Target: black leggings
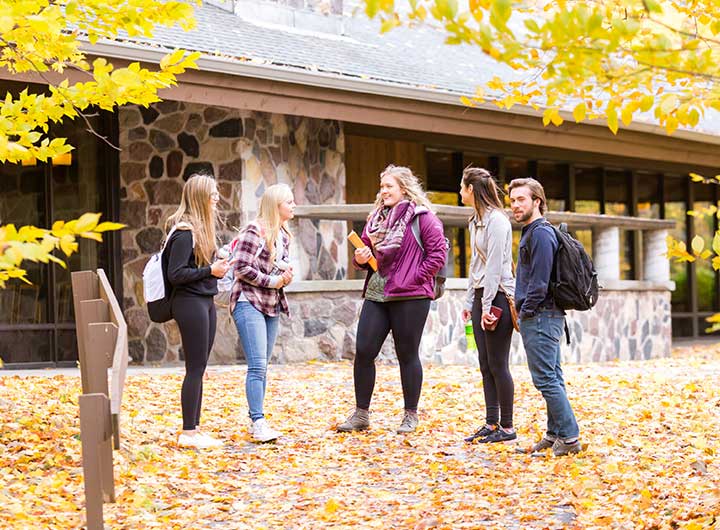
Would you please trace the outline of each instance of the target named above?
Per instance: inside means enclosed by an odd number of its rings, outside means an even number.
[[[492,304],[502,309],[502,315],[494,330],[482,330],[481,325],[483,289],[476,289],[472,310],[472,321],[475,338],[478,350],[479,363],[482,376],[486,408],[486,423],[491,425],[499,422],[502,427],[509,428],[513,426],[513,411],[514,385],[511,373],[509,369],[509,356],[513,327],[509,306],[506,295],[499,290]]]
[[[389,332],[392,331],[396,351],[399,362],[405,409],[416,410],[419,401],[423,377],[422,366],[419,357],[419,345],[431,303],[430,299],[383,302],[364,301],[359,320],[357,332],[356,353],[354,364],[354,382],[357,408],[369,409],[376,378],[375,361]]]
[[[181,335],[186,371],[181,390],[181,400],[183,420],[183,430],[193,430],[199,425],[202,400],[203,379],[216,331],[216,311],[213,296],[202,296],[179,293],[174,296],[172,304],[172,315],[178,325]]]

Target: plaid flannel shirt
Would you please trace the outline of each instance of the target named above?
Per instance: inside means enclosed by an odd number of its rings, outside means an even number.
[[[231,308],[235,305],[242,292],[247,299],[258,311],[268,316],[278,316],[281,312],[289,315],[288,303],[283,289],[274,288],[269,286],[277,281],[277,277],[281,274],[270,260],[270,252],[261,234],[259,226],[255,223],[250,223],[239,233],[233,256],[236,260],[234,270],[235,282],[233,286],[231,297]],[[285,234],[281,259],[289,260],[289,237]]]

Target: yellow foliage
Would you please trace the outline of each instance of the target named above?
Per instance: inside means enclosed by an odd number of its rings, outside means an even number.
[[[496,77],[485,85],[503,106],[519,104],[548,109],[552,108],[573,109],[573,117],[577,122],[591,118],[604,118],[613,133],[617,133],[620,122],[627,126],[631,123],[637,111],[652,113],[670,135],[679,127],[695,127],[707,108],[720,109],[720,84],[715,82],[720,76],[720,6],[716,0],[611,0],[600,2],[593,0],[512,2],[508,0],[470,0],[465,11],[452,0],[411,1],[413,8],[409,14],[400,12],[393,0],[364,0],[369,16],[393,17],[393,27],[420,18],[415,15],[422,6],[427,6],[427,13],[443,27],[451,44],[467,43],[478,46],[493,59],[517,71],[523,80],[522,85],[513,86]],[[562,123],[559,115],[543,115],[545,125]],[[592,117],[582,109],[594,109]],[[523,25],[523,32],[511,29]]]
[[[12,73],[34,72],[42,75],[50,70],[61,74],[69,69],[86,72],[88,81],[71,84],[67,78],[48,86],[48,93],[35,94],[25,90],[14,97],[8,92],[0,102],[0,162],[16,163],[31,159],[43,161],[73,149],[64,138],[52,138],[48,136],[50,126],[67,118],[75,118],[91,107],[110,111],[123,104],[148,105],[159,100],[157,91],[176,84],[176,75],[194,67],[199,54],[176,50],[162,58],[158,69],[145,68],[137,62],[118,69],[103,57],[96,57],[91,64],[81,48],[88,41],[95,44],[99,39],[114,40],[123,32],[131,36],[152,36],[155,27],[179,25],[184,29],[191,29],[195,24],[192,4],[184,1],[157,2],[153,0],[67,0],[56,2],[45,0],[0,0],[0,67]],[[108,222],[99,224],[100,214],[88,213],[71,222],[56,221],[50,230],[31,227],[0,226],[0,289],[12,278],[28,282],[22,262],[26,260],[43,263],[53,262],[65,268],[65,262],[52,253],[58,248],[67,257],[78,250],[77,237],[102,242],[102,233],[121,228],[121,224]]]
[[[22,227],[18,230],[11,224],[0,227],[0,288],[4,288],[7,281],[11,279],[18,279],[28,283],[26,272],[21,266],[23,261],[28,260],[34,262],[46,263],[53,262],[66,268],[64,261],[53,255],[53,251],[60,249],[67,257],[78,250],[78,244],[75,239],[79,237],[102,242],[102,233],[109,230],[116,230],[125,226],[121,224],[109,222],[98,224],[101,214],[88,213],[75,220],[66,223],[62,221],[55,222],[50,230],[29,226]]]
[[[151,0],[93,0],[54,2],[43,0],[0,0],[0,66],[13,73],[54,71],[60,73],[68,69],[82,70],[88,73],[88,81],[71,84],[67,79],[49,86],[49,94],[33,94],[26,90],[14,98],[8,93],[0,104],[0,162],[17,162],[33,158],[43,161],[73,149],[63,138],[49,138],[49,126],[66,118],[73,118],[92,106],[107,110],[129,103],[145,105],[158,101],[157,90],[176,85],[176,75],[194,67],[199,54],[177,50],[162,58],[158,71],[146,68],[137,63],[118,69],[104,58],[96,58],[91,65],[81,47],[86,40],[93,43],[100,39],[113,40],[123,31],[132,36],[152,36],[154,28],[159,25],[171,26],[176,24],[186,29],[194,27],[193,8],[190,3],[178,1],[158,2]]]
[[[718,450],[720,350],[714,344],[675,352],[672,358],[565,367],[565,378],[585,449],[578,456],[537,458],[514,452],[514,447],[461,441],[484,422],[481,373],[464,366],[426,366],[418,432],[405,437],[394,432],[403,414],[397,367],[379,364],[369,431],[339,435],[332,429],[353,402],[352,363],[312,363],[270,368],[265,406],[267,419],[284,433],[274,444],[254,444],[241,417],[247,410],[244,389],[245,367],[212,370],[204,384],[202,429],[225,442],[223,447],[201,452],[178,448],[175,441],[182,424],[179,397],[183,370],[160,373],[132,373],[128,375],[121,414],[121,449],[114,453],[117,502],[103,506],[108,528],[268,528],[315,529],[344,528],[375,529],[568,528],[712,528],[720,499]],[[0,528],[81,528],[83,493],[81,449],[77,416],[78,376],[0,377],[0,403],[6,419],[0,432]],[[545,405],[526,368],[515,365],[515,423],[521,447],[527,447],[544,434]]]

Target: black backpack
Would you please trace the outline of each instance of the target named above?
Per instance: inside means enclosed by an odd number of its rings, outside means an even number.
[[[445,289],[445,285],[448,275],[452,273],[452,263],[450,263],[450,243],[447,237],[445,237],[446,255],[446,261],[444,267],[436,275],[434,279],[434,296],[433,300],[436,300],[444,295]],[[419,224],[419,215],[415,215],[411,223],[411,231],[417,243],[423,252],[424,253],[425,249],[421,238]]]
[[[561,223],[559,227],[551,225],[558,241],[558,248],[555,255],[554,269],[550,284],[550,290],[556,305],[563,310],[574,310],[583,311],[591,309],[597,302],[599,286],[597,276],[597,272],[591,259],[580,242],[569,234],[565,223]]]

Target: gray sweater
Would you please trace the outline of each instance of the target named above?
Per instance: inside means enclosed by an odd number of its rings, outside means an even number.
[[[514,295],[515,283],[512,271],[512,229],[509,219],[503,210],[493,209],[486,212],[481,220],[474,216],[469,223],[470,239],[472,247],[468,288],[465,307],[470,310],[473,304],[475,289],[483,288],[482,308],[484,313],[489,312],[493,301],[499,289],[510,295]]]

